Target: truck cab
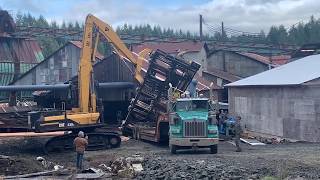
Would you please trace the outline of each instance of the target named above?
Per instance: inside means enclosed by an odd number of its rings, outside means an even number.
[[[216,154],[218,150],[218,130],[215,115],[211,101],[207,98],[180,98],[171,102],[171,105],[169,105],[170,112],[169,113],[169,144],[171,153],[175,154],[178,149],[187,148],[210,148],[210,152],[213,154]]]

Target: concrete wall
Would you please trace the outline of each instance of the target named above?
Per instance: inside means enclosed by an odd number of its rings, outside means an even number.
[[[207,71],[211,71],[213,68],[228,72],[234,75],[242,77],[246,77],[254,75],[267,70],[269,69],[268,65],[264,64],[260,62],[247,57],[233,52],[225,51],[219,51],[213,54],[212,54],[208,57],[207,62],[205,66],[207,69]]]
[[[313,142],[320,142],[320,87],[319,85],[305,85],[301,86],[260,87],[235,87],[229,88],[229,109],[230,113],[241,116],[243,125],[250,131],[294,139]]]

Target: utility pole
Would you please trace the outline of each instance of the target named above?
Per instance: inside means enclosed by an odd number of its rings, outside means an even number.
[[[224,33],[225,35],[224,30],[224,23],[222,21],[221,26],[221,39],[224,40],[225,40]]]
[[[199,28],[200,32],[200,42],[202,42],[203,38],[202,25],[203,21],[201,13],[199,16],[200,16],[200,30]]]

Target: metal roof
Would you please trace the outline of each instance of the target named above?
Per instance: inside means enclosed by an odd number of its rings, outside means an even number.
[[[311,55],[319,54],[320,52],[320,43],[308,43],[310,44],[305,44],[300,47],[301,48],[297,50],[292,56],[294,58],[300,58],[305,57]]]
[[[208,98],[203,98],[198,97],[194,98],[181,98],[176,100],[179,101],[184,101],[197,100],[203,100],[208,101]]]
[[[220,50],[216,50],[209,52],[208,57],[210,57],[212,55],[222,51],[222,52],[226,52],[236,54],[240,56],[242,56],[250,59],[261,63],[267,65],[269,65],[273,67],[276,67],[277,65],[271,62],[269,58],[258,54],[246,52],[241,52],[229,50],[224,50],[218,49]]]
[[[267,55],[286,54],[292,54],[290,53],[294,51],[298,48],[294,45],[284,44],[280,45],[260,43],[248,42],[223,41],[225,42],[207,42],[206,45],[207,52],[211,53],[211,51],[222,50],[226,50],[240,52],[247,52],[259,54],[263,55]]]
[[[40,47],[37,41],[33,40],[22,39],[8,38],[0,38],[0,62],[14,62],[14,58],[12,57],[13,53],[17,56],[17,60],[18,60],[23,63],[30,63],[28,64],[36,63],[34,64],[41,62],[44,58]],[[9,46],[12,46],[12,51],[10,50]]]
[[[194,77],[195,80],[197,80],[197,87],[196,87],[198,91],[201,91],[210,90],[210,88],[211,82],[205,79],[197,73],[196,74]],[[216,90],[221,89],[223,88],[219,86],[214,83],[213,82],[213,86],[212,89]]]
[[[199,52],[204,45],[203,43],[196,41],[187,41],[183,42],[171,42],[153,43],[145,43],[133,46],[132,49],[133,52],[138,53],[146,48],[148,48],[152,50],[156,50],[158,49],[164,51],[165,53],[172,54],[176,54],[180,52],[186,51],[187,52]]]
[[[82,49],[82,42],[80,41],[69,41],[70,43],[74,45],[80,49]],[[101,53],[97,51],[95,55],[97,56],[95,57],[101,60],[105,59],[104,58],[104,57]]]
[[[15,72],[14,64],[17,60],[20,65],[20,74],[24,73],[29,70],[44,59],[41,49],[37,41],[33,40],[13,38],[8,38],[0,37],[0,85],[7,85],[12,82],[14,78]],[[13,57],[16,56],[16,60],[15,57]]]
[[[211,71],[203,71],[203,73],[208,74],[212,76],[215,76],[222,79],[226,80],[230,82],[234,82],[239,80],[242,78],[240,77],[239,77],[228,72],[219,70],[219,69],[212,68],[212,69],[209,70]]]
[[[271,64],[271,62],[268,57],[263,56],[258,54],[246,52],[236,52],[236,53],[250,58],[258,61],[265,64]]]
[[[226,85],[224,85],[228,87],[245,86],[264,86],[269,85],[273,86],[284,85],[298,85],[315,79],[320,77],[320,73],[319,69],[320,65],[320,55],[312,55],[286,64],[278,67],[258,74],[238,81]]]
[[[10,81],[10,85],[14,84],[15,83],[22,78],[33,71],[34,71],[34,69],[43,63],[47,62],[53,56],[62,49],[66,47],[67,45],[71,44],[80,49],[82,48],[82,45],[80,41],[69,41],[66,43],[61,47],[55,51],[50,55],[40,62],[36,64],[32,64],[28,65],[24,64],[20,64],[21,76],[19,76],[19,78],[11,82]],[[103,55],[102,55],[98,52],[96,52],[96,58],[97,58],[101,60],[103,59]],[[5,84],[1,84],[0,82],[0,85],[4,85]],[[1,55],[1,51],[0,52]],[[1,50],[1,47],[0,49]]]

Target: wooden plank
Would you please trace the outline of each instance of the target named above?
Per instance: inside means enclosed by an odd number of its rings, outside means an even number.
[[[31,177],[40,176],[47,175],[51,175],[56,172],[58,171],[54,170],[52,171],[46,171],[34,173],[20,175],[12,176],[7,176],[3,178],[6,179],[15,179],[24,178]]]
[[[74,178],[79,179],[95,179],[100,178],[105,174],[103,173],[79,173],[81,174],[76,174],[76,177]]]
[[[57,176],[58,177],[64,177],[73,173],[69,170],[67,169],[63,169],[61,170],[57,170],[45,171],[33,173],[27,174],[18,175],[14,176],[4,176],[3,179],[31,179],[35,178],[36,179],[43,179],[38,177],[50,177],[52,179],[53,176],[55,180]]]
[[[63,135],[64,133],[64,131],[57,131],[55,132],[50,132],[40,133],[30,132],[26,132],[10,133],[0,133],[0,138],[3,137],[34,137],[51,136],[56,136]]]
[[[239,139],[243,142],[254,146],[255,145],[265,145],[265,143],[263,143],[255,139],[247,139],[241,138]]]

